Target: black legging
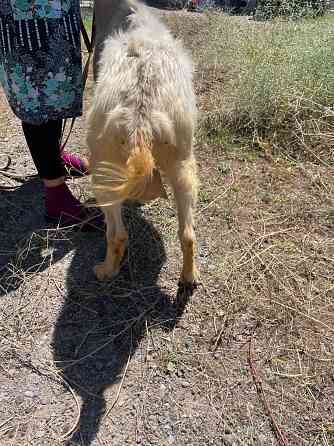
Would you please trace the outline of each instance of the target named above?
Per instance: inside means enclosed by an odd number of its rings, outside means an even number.
[[[64,164],[61,157],[60,148],[60,144],[62,128],[62,120],[55,120],[53,121],[49,121],[40,125],[32,125],[22,121],[22,126],[27,143],[28,146],[39,176],[43,179],[49,180],[56,179],[65,175]]]

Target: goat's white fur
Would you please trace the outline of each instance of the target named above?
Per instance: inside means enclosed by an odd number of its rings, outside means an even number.
[[[128,236],[121,217],[121,202],[127,198],[149,200],[165,194],[160,178],[160,171],[172,187],[177,204],[179,223],[179,233],[183,254],[183,266],[181,280],[192,285],[198,279],[194,258],[196,245],[193,214],[197,193],[197,181],[196,164],[193,152],[193,136],[196,119],[196,107],[192,81],[193,69],[191,60],[179,41],[175,40],[169,31],[148,8],[135,0],[96,0],[96,48],[94,58],[94,73],[96,84],[94,96],[88,117],[87,143],[91,152],[93,186],[98,204],[111,203],[102,208],[106,216],[108,245],[106,259],[102,264],[96,266],[95,271],[99,279],[111,278],[118,272]]]

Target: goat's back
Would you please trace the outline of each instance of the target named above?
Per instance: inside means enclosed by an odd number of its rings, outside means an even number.
[[[112,129],[113,134],[121,132],[120,138],[129,136],[139,128],[168,143],[178,145],[180,138],[191,138],[196,114],[195,99],[192,84],[192,74],[193,70],[191,60],[179,41],[175,40],[167,29],[147,7],[135,3],[131,0],[130,4],[133,9],[130,14],[124,14],[123,22],[116,28],[110,30],[110,35],[106,38],[99,62],[97,84],[93,104],[96,113],[107,115],[108,127]],[[123,0],[123,13],[125,10],[124,6],[129,0]]]

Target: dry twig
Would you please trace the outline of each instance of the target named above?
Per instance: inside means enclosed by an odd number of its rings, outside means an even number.
[[[251,336],[249,340],[249,353],[248,357],[249,363],[250,368],[254,383],[256,387],[258,394],[262,400],[267,415],[270,419],[273,430],[278,442],[282,446],[289,446],[285,436],[283,432],[276,421],[274,417],[269,404],[267,400],[263,389],[262,382],[259,377],[256,370],[253,359],[253,354],[252,343],[254,335],[256,328],[255,329]]]
[[[108,416],[118,402],[121,390],[122,389],[125,378],[129,365],[131,357],[131,351],[128,357],[127,363],[123,373],[122,379],[119,385],[116,396],[113,402],[109,408],[108,409],[104,417],[104,418],[108,417]]]

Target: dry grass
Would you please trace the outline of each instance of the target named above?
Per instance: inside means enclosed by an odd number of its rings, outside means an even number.
[[[198,59],[205,68],[204,75],[216,79],[216,87],[210,82],[211,96],[205,97],[207,114],[204,118],[203,127],[204,135],[210,136],[213,127],[217,138],[226,138],[226,131],[250,139],[257,144],[263,142],[275,153],[285,153],[297,159],[305,159],[332,164],[334,153],[333,139],[334,129],[333,93],[334,81],[332,70],[334,63],[334,46],[330,37],[333,24],[333,15],[316,20],[260,23],[228,17],[222,18],[216,14],[209,14],[207,26],[210,37],[210,45],[200,41]]]
[[[100,234],[77,235],[71,231],[56,231],[44,226],[40,186],[33,182],[1,193],[1,212],[8,217],[1,223],[0,382],[0,444],[4,446],[59,444],[76,445],[227,445],[254,446],[283,444],[273,429],[273,419],[289,445],[328,446],[334,442],[334,418],[333,345],[334,335],[333,278],[334,250],[333,175],[326,158],[324,162],[296,161],[262,147],[252,147],[248,139],[222,132],[218,136],[212,124],[210,137],[198,140],[197,153],[202,183],[197,218],[199,242],[199,259],[203,282],[190,301],[176,301],[180,251],[176,238],[177,220],[172,204],[158,201],[142,209],[129,207],[124,210],[131,239],[120,277],[111,284],[98,284],[93,277],[90,269],[103,254],[104,241]],[[203,122],[210,131],[208,116],[211,106],[228,81],[227,68],[221,63],[203,64],[204,51],[211,41],[205,33],[208,17],[184,13],[169,13],[165,19],[190,47],[198,63],[196,82]],[[11,138],[13,145],[8,148],[7,133],[0,141],[1,149],[12,154],[15,168],[31,174],[31,162],[16,150],[24,143],[17,125]],[[77,196],[88,198],[87,180],[77,180],[71,184]],[[80,119],[71,142],[78,147],[83,145],[83,123]],[[249,345],[252,339],[252,363],[262,390],[256,387],[250,366]],[[265,408],[264,397],[270,408],[271,417]],[[1,177],[1,185],[8,185],[8,180]],[[70,435],[71,441],[65,442],[62,437]],[[10,112],[2,110],[1,120]],[[79,426],[79,433],[69,434]]]

